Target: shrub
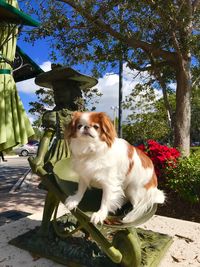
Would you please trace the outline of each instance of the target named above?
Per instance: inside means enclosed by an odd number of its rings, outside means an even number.
[[[168,187],[179,194],[182,198],[190,202],[191,203],[200,203],[200,154],[193,153],[189,158],[181,158],[178,160],[176,168],[173,168],[170,166],[167,167],[165,173],[167,180],[167,187]]]
[[[164,174],[167,167],[175,168],[177,165],[177,160],[180,156],[180,152],[177,149],[168,147],[169,146],[159,144],[159,143],[153,140],[148,140],[147,142],[143,144],[138,146],[138,148],[139,148],[145,152],[151,159],[153,161],[156,173],[159,178],[161,178],[161,180],[165,180]]]
[[[146,153],[152,160],[154,164],[156,173],[159,178],[161,187],[165,189],[174,191],[183,199],[193,204],[196,203],[200,203],[200,155],[199,150],[193,151],[190,157],[186,158],[181,158],[180,153],[177,149],[162,145],[153,140],[148,140],[146,143],[139,146],[138,147]]]

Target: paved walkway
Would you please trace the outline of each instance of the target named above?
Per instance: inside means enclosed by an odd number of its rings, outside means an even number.
[[[18,157],[6,157],[4,158],[8,161],[4,162],[0,161],[0,194],[4,193],[8,193],[13,186],[18,180],[21,177],[30,169],[27,159],[28,158]]]
[[[26,179],[20,191],[9,193],[4,193],[0,195],[0,212],[13,211],[19,211],[27,213],[32,213],[32,215],[10,223],[5,223],[0,228],[0,267],[61,267],[61,265],[46,259],[34,257],[32,255],[25,251],[7,244],[9,240],[33,228],[41,223],[43,205],[44,203],[45,192],[36,188],[39,182],[38,177],[29,174]],[[155,215],[155,216],[146,223],[140,226],[144,228],[162,233],[167,234],[173,237],[173,242],[162,261],[159,267],[200,267],[200,224],[192,222],[174,219]],[[64,213],[65,210],[61,204],[60,215]]]
[[[154,216],[153,218],[143,225],[139,227],[141,227],[162,233],[170,235],[173,237],[173,243],[168,250],[159,267],[200,267],[200,224],[184,221],[158,216]],[[6,224],[0,227],[1,236],[0,241],[0,267],[61,267],[61,265],[53,262],[49,260],[42,258],[35,257],[26,251],[20,249],[10,245],[8,245],[8,241],[19,235],[24,233],[37,226],[41,224],[42,212],[37,213],[12,223]]]
[[[32,214],[36,212],[42,211],[44,203],[45,192],[39,189],[38,188],[39,178],[31,173],[28,161],[26,157],[6,157],[7,162],[1,162],[0,165],[0,225],[13,221],[25,216]],[[20,190],[18,189],[20,185]]]

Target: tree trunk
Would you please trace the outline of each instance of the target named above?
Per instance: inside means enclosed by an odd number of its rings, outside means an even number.
[[[190,152],[190,135],[191,113],[191,82],[190,63],[190,59],[189,56],[187,60],[183,59],[181,61],[178,68],[177,69],[177,80],[176,101],[176,109],[175,130],[175,136],[174,145],[180,149],[183,156],[189,156]]]
[[[174,120],[173,111],[169,101],[167,91],[167,87],[165,82],[160,74],[161,73],[155,73],[155,76],[158,81],[160,84],[162,91],[163,95],[164,105],[166,109],[168,117],[168,124],[171,129],[172,133],[174,130]]]

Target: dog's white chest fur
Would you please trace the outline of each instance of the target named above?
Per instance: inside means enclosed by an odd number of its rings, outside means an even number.
[[[143,214],[156,203],[164,203],[164,193],[157,188],[157,179],[152,162],[142,151],[138,150],[129,144],[124,140],[115,137],[115,130],[109,118],[103,113],[90,113],[77,113],[72,122],[72,132],[70,140],[70,148],[72,152],[72,165],[74,169],[78,174],[80,178],[78,186],[78,190],[76,194],[67,198],[66,205],[69,210],[77,207],[88,187],[94,186],[103,190],[101,205],[99,210],[91,216],[91,220],[94,224],[103,223],[109,212],[114,212],[123,205],[124,200],[129,200],[133,206],[133,210],[124,217],[123,222],[127,223],[135,220]]]
[[[128,165],[123,162],[123,158],[122,153],[120,158],[117,154],[119,150],[116,151],[116,144],[109,148],[103,144],[99,146],[92,143],[85,143],[80,145],[79,140],[73,139],[70,146],[72,150],[72,164],[75,171],[79,174],[82,179],[84,179],[88,186],[93,186],[102,188],[103,184],[107,182],[114,184],[119,182],[119,178],[123,182],[123,177],[125,172],[126,166],[124,166],[124,170],[123,172],[122,164]],[[109,178],[112,177],[112,180]],[[78,146],[78,152],[77,148]]]

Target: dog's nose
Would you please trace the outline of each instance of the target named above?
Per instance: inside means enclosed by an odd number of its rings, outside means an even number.
[[[89,126],[85,125],[84,128],[84,130],[88,130],[89,128]]]

